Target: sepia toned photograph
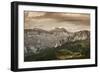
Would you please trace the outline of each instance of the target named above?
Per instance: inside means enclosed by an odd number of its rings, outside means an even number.
[[[81,13],[57,12],[51,12],[33,11],[24,11],[24,60],[25,62],[38,61],[62,60],[68,60],[85,59],[89,59],[90,57],[90,25],[90,14],[88,13]]]

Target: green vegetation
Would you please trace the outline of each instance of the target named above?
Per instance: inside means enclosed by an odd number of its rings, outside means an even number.
[[[24,60],[25,62],[30,61],[40,61],[55,60],[61,60],[76,59],[85,59],[90,58],[90,41],[88,40],[79,40],[81,41],[70,42],[66,43],[61,46],[59,46],[55,48],[50,48],[42,49],[38,52],[40,53],[35,54],[34,52],[31,56],[24,57]]]

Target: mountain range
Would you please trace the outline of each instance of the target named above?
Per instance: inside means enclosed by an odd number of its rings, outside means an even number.
[[[37,28],[33,28],[35,29],[25,29],[24,32],[24,56],[26,57],[33,54],[33,53],[36,54],[40,53],[42,49],[43,50],[46,50],[48,48],[56,48],[61,46],[66,43],[71,42],[73,42],[83,40],[90,40],[90,31],[86,30],[79,31],[75,32],[70,32],[67,30],[63,28],[56,28],[52,30],[49,31]]]

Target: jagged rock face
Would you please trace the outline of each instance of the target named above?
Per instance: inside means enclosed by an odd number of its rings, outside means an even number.
[[[33,53],[37,54],[42,48],[42,50],[48,48],[55,48],[62,45],[63,44],[67,42],[81,40],[89,39],[90,38],[90,34],[89,31],[81,31],[73,33],[72,32],[68,32],[66,29],[62,28],[55,28],[54,30],[48,31],[36,28],[34,29],[29,29],[25,30],[24,35],[24,48],[25,46],[24,52],[25,56],[30,55]]]
[[[88,39],[86,40],[90,39],[90,32],[85,30],[84,31],[80,31],[72,34],[74,35],[70,37],[70,41],[75,41],[80,40],[84,40]]]

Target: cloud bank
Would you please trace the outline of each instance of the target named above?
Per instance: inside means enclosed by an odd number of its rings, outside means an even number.
[[[39,12],[29,11],[25,11],[24,13],[25,17],[25,21],[24,19],[25,25],[25,29],[30,29],[39,28],[47,30],[51,30],[55,28],[61,27],[62,28],[66,28],[64,29],[69,30],[73,32],[83,30],[90,30],[90,14],[78,13],[74,13],[60,12],[61,13],[55,12]]]

